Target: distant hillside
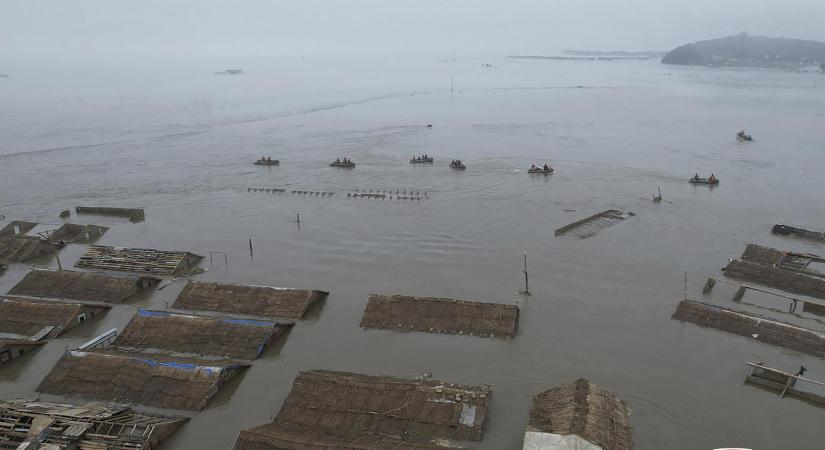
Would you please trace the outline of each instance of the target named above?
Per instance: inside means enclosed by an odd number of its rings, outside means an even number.
[[[755,67],[774,67],[791,69],[812,66],[822,66],[825,62],[825,43],[819,42],[794,39],[751,36],[744,32],[737,35],[718,39],[701,41],[681,46],[667,53],[661,61],[665,64]]]

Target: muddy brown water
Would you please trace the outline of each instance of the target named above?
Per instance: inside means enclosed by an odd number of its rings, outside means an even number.
[[[0,216],[58,224],[59,211],[83,204],[146,208],[146,221],[134,224],[119,218],[72,215],[70,222],[111,225],[99,244],[189,250],[207,257],[197,279],[323,289],[331,295],[169,440],[162,448],[230,449],[239,430],[267,422],[276,414],[298,371],[316,368],[411,377],[427,371],[445,382],[492,384],[492,409],[481,449],[519,449],[533,394],[583,376],[615,392],[629,404],[637,449],[739,447],[822,449],[822,410],[745,385],[746,361],[760,361],[788,371],[804,365],[810,378],[825,380],[825,364],[821,359],[669,319],[683,293],[683,270],[687,270],[689,296],[825,331],[824,318],[785,314],[786,303],[750,292],[739,306],[731,302],[735,289],[719,283],[710,297],[701,296],[702,274],[716,274],[750,242],[822,254],[823,245],[770,235],[771,224],[782,222],[821,231],[825,226],[822,130],[825,123],[825,93],[812,87],[816,75],[665,67],[651,62],[582,64],[500,60],[492,71],[475,62],[409,64],[371,60],[377,72],[364,67],[317,71],[333,64],[323,61],[284,63],[282,67],[248,64],[245,76],[217,77],[205,70],[102,73],[109,85],[78,77],[51,84],[49,75],[23,66],[0,83],[0,91],[13,101],[0,103]],[[359,329],[360,316],[371,292],[443,297],[518,304],[522,311],[517,338],[510,340]],[[165,308],[187,282],[180,277],[167,287],[132,300],[0,370],[0,397],[34,398],[36,386],[64,351],[112,327],[123,328],[138,307]],[[608,208],[637,214],[586,239],[554,235],[554,229]],[[427,191],[421,201],[347,199],[357,189]],[[28,265],[13,264],[0,278],[0,292],[6,292],[28,271]],[[696,172],[721,178],[719,187],[691,186],[686,180]],[[70,245],[59,253],[64,267],[70,267],[86,246]],[[552,176],[530,176],[523,170],[546,161],[558,170]],[[531,296],[523,297],[522,253],[528,251]],[[437,158],[433,165],[409,165],[410,157],[424,152]],[[261,153],[282,160],[279,167],[252,166]],[[327,167],[339,155],[358,163],[352,170]],[[292,190],[336,192],[331,198],[290,194]],[[283,187],[285,194],[247,192],[247,187]],[[734,134],[745,127],[757,141],[738,144]],[[446,166],[452,158],[462,158],[468,169],[459,173]],[[219,255],[210,266],[209,251],[227,252],[229,267]],[[455,73],[459,90],[449,93],[449,73]],[[665,202],[650,201],[660,185]],[[343,69],[344,86],[330,87]],[[43,260],[37,267],[56,267],[54,260]]]

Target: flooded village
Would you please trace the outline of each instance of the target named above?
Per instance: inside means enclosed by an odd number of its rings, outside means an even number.
[[[337,5],[224,6],[207,1],[197,9],[166,3],[163,10],[81,2],[70,7],[47,0],[55,13],[17,2],[0,15],[0,32],[14,43],[0,50],[0,147],[0,450],[369,450],[549,450],[772,449],[821,450],[825,443],[825,228],[822,73],[807,69],[825,61],[825,43],[745,34],[685,44],[715,30],[692,28],[681,12],[667,21],[606,2],[597,15],[578,3],[514,5],[512,14],[482,1],[470,13],[452,4],[377,3],[367,8]],[[755,12],[697,3],[696,11],[726,10],[741,20]],[[611,26],[569,29],[603,17]],[[584,9],[581,16],[556,15],[556,8]],[[808,13],[790,28],[801,33]],[[622,40],[619,28],[639,34]]]

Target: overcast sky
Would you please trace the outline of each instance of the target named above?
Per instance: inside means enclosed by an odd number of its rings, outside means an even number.
[[[127,56],[162,57],[244,55],[288,55],[321,53],[406,52],[452,55],[548,54],[564,49],[643,50],[669,49],[686,42],[745,32],[752,34],[792,37],[825,41],[825,0],[393,0],[141,0],[0,0],[0,59],[34,58],[39,59]]]

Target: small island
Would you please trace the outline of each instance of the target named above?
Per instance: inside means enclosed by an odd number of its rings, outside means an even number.
[[[681,46],[665,54],[662,60],[662,64],[685,65],[778,68],[797,71],[825,71],[825,43],[805,40],[756,36],[749,36],[745,31],[740,34],[719,39],[700,41]]]

